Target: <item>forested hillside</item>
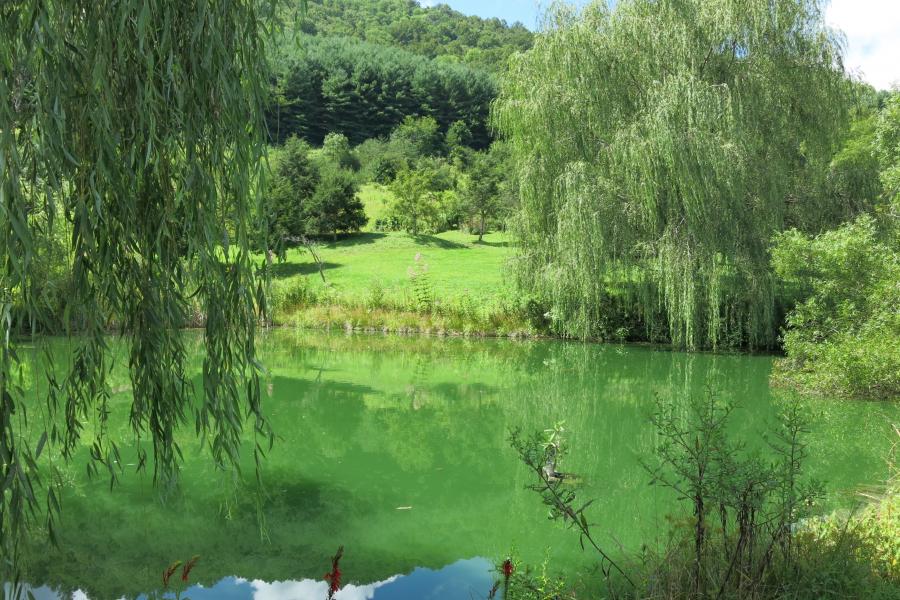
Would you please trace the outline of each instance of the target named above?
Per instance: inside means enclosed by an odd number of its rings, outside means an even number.
[[[512,53],[529,49],[533,41],[533,34],[520,23],[510,24],[498,19],[484,19],[459,13],[443,3],[426,9],[413,0],[310,0],[307,17],[301,22],[304,33],[322,36],[345,36],[383,45],[396,46],[430,58],[439,58],[443,62],[462,62],[471,66],[497,72],[505,69],[507,60]]]
[[[299,22],[300,33],[289,28],[278,53],[279,75],[269,115],[270,138],[280,143],[295,134],[318,146],[329,132],[345,134],[354,145],[375,137],[385,137],[407,117],[433,117],[444,133],[457,121],[464,123],[471,133],[470,146],[482,150],[492,141],[487,122],[491,103],[497,94],[496,76],[506,70],[511,54],[527,51],[533,45],[533,34],[520,24],[508,25],[504,21],[467,16],[444,5],[426,8],[411,0],[315,0],[309,3],[307,15]]]
[[[327,133],[344,133],[355,145],[371,138],[386,136],[408,116],[433,117],[444,132],[457,120],[465,123],[472,135],[471,146],[481,148],[488,146],[491,137],[487,125],[491,102],[497,93],[493,78],[487,72],[460,65],[443,63],[396,48],[368,43],[348,38],[301,37],[285,66],[269,120],[270,134],[279,142],[295,134],[314,144],[321,144]]]

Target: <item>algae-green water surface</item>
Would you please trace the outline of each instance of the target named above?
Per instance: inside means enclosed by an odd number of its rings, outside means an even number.
[[[669,494],[650,486],[639,459],[649,457],[656,439],[648,420],[656,394],[682,401],[711,387],[739,403],[735,432],[754,444],[787,400],[768,388],[771,357],[692,355],[649,348],[541,341],[476,340],[340,334],[279,330],[261,334],[262,360],[268,370],[264,406],[278,437],[262,468],[263,490],[257,488],[249,447],[241,479],[215,469],[188,426],[179,435],[185,462],[179,488],[164,493],[153,487],[151,473],[135,473],[134,439],[128,426],[129,387],[124,364],[115,369],[111,436],[122,447],[124,474],[112,491],[106,479],[89,480],[84,473],[91,425],[87,425],[84,450],[61,470],[65,478],[59,548],[51,548],[39,531],[30,542],[24,574],[39,598],[144,598],[160,593],[162,569],[175,560],[201,556],[191,576],[190,598],[319,599],[327,587],[322,578],[338,545],[345,546],[344,581],[354,583],[338,598],[484,598],[491,581],[488,562],[514,552],[534,564],[549,556],[557,568],[570,571],[591,565],[574,534],[550,522],[537,496],[524,488],[531,480],[507,444],[510,429],[539,430],[564,420],[571,452],[563,469],[581,474],[581,497],[595,499],[590,515],[601,542],[618,554],[665,541],[671,516],[682,510]],[[859,487],[885,479],[891,421],[900,420],[900,412],[892,405],[816,399],[802,401],[811,426],[808,474],[827,481],[830,496],[822,509],[853,505]],[[202,344],[198,335],[191,340],[199,373]]]

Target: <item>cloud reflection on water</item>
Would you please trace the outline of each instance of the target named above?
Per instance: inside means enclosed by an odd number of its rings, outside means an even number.
[[[380,581],[363,585],[348,584],[336,594],[335,600],[465,600],[485,594],[492,583],[492,564],[483,557],[458,561],[439,570],[418,568],[408,575],[395,575]],[[328,593],[328,585],[326,581],[311,580],[266,582],[261,580],[249,580],[239,577],[225,577],[211,587],[194,584],[180,595],[181,600],[324,600]],[[78,590],[67,596],[46,586],[29,588],[35,600],[102,600],[88,596],[84,591]],[[165,600],[174,600],[176,596],[172,591],[162,596]],[[141,594],[135,600],[150,600],[146,594]]]

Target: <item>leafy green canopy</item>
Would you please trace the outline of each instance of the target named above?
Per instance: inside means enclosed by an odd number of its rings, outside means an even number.
[[[572,336],[602,335],[603,308],[612,296],[639,307],[649,322],[660,306],[672,343],[684,348],[717,347],[726,336],[738,336],[750,346],[766,346],[774,342],[773,285],[767,249],[772,234],[783,228],[790,188],[799,170],[826,163],[847,115],[847,86],[842,72],[839,40],[823,24],[819,0],[620,0],[613,12],[598,0],[578,15],[559,9],[533,49],[515,60],[496,106],[496,124],[510,139],[520,181],[522,209],[518,225],[521,237],[520,276],[549,303],[557,331]]]
[[[145,439],[150,439],[155,477],[172,482],[181,456],[173,433],[193,413],[196,428],[219,466],[236,465],[245,418],[248,414],[258,435],[271,436],[261,411],[254,338],[260,296],[250,258],[250,215],[262,178],[259,171],[265,147],[262,120],[267,91],[266,28],[277,1],[239,0],[200,2],[148,0],[11,0],[0,5],[0,277],[0,535],[5,555],[36,505],[38,461],[48,439],[70,457],[83,434],[90,432],[93,468],[106,467],[114,477],[119,451],[106,434],[110,394],[106,335],[111,326],[119,329],[130,345],[129,363],[134,393],[130,420],[142,467],[148,462]],[[47,332],[54,320],[31,291],[37,286],[34,256],[60,219],[65,224],[72,281],[67,310],[80,317],[71,359],[60,379],[53,376],[36,388],[47,393],[46,431],[34,440],[26,435],[22,351],[17,334]],[[187,320],[191,297],[199,298],[206,319],[202,398],[195,403],[185,368],[185,347],[178,330]],[[229,216],[234,228],[226,232],[223,215]],[[51,486],[48,507],[57,506]]]
[[[474,154],[471,159],[471,163],[461,185],[461,197],[463,208],[472,221],[470,225],[478,232],[478,241],[482,241],[487,228],[487,219],[498,217],[502,207],[501,200],[501,187],[503,183],[503,174],[499,158],[496,154],[486,152]]]

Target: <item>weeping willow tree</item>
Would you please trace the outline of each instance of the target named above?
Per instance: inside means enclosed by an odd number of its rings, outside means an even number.
[[[636,307],[646,324],[661,320],[671,342],[686,349],[715,348],[737,338],[750,347],[768,346],[774,341],[773,286],[768,250],[771,236],[779,230],[796,197],[791,191],[803,171],[826,165],[846,119],[848,86],[842,71],[840,38],[823,24],[820,0],[618,0],[614,10],[597,1],[579,13],[557,8],[532,50],[515,58],[495,108],[495,124],[511,140],[521,192],[519,277],[549,305],[557,332],[572,336],[602,336],[605,320],[614,305]]]
[[[134,397],[129,416],[140,466],[152,465],[155,479],[168,485],[175,481],[181,453],[175,438],[176,429],[190,420],[218,466],[235,468],[245,427],[258,436],[258,453],[272,436],[260,407],[259,370],[253,341],[262,296],[249,251],[252,220],[263,176],[259,169],[265,146],[263,115],[268,82],[265,52],[278,1],[240,0],[197,2],[182,0],[7,0],[0,5],[0,296],[0,546],[4,569],[14,564],[15,545],[32,518],[43,512],[52,517],[59,504],[53,487],[39,482],[50,447],[70,458],[81,443],[90,446],[91,470],[116,473],[120,453],[108,432],[110,405],[108,333],[116,329],[126,341]],[[26,385],[23,345],[42,333],[71,334],[73,351],[63,365],[44,352],[45,380]],[[187,322],[193,301],[199,303],[205,316],[205,356],[202,369],[203,393],[196,401],[186,369],[186,349],[179,330]],[[41,260],[52,240],[60,246],[71,279],[65,295],[65,315],[53,314],[41,294]],[[34,403],[32,391],[47,401]]]

